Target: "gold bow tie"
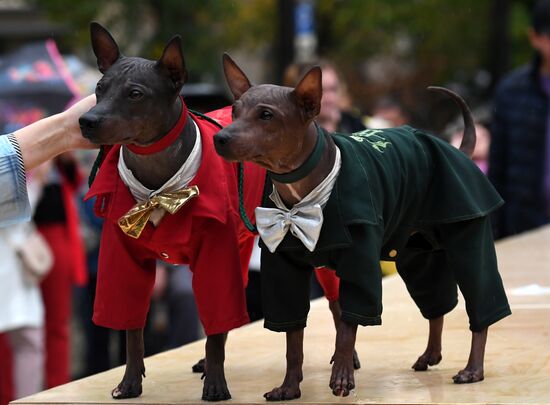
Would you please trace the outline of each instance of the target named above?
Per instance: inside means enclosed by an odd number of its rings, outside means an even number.
[[[171,214],[175,214],[179,209],[191,199],[199,195],[199,190],[196,185],[173,192],[160,193],[154,196],[149,200],[135,205],[124,215],[118,220],[118,224],[124,233],[133,238],[139,238],[148,221],[151,214],[158,206]]]

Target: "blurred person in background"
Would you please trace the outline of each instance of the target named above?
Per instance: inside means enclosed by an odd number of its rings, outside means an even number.
[[[346,85],[334,65],[327,61],[320,61],[319,63],[313,64],[293,64],[287,67],[284,74],[283,81],[283,86],[294,87],[308,70],[315,65],[320,66],[322,73],[322,95],[320,112],[316,120],[320,126],[331,132],[351,133],[360,131],[365,129],[365,127],[359,118],[352,112],[353,108],[349,100],[346,89]]]
[[[528,37],[535,54],[532,62],[508,74],[499,84],[494,97],[494,117],[491,129],[492,138],[489,159],[489,178],[507,203],[494,215],[495,237],[499,238],[523,232],[550,222],[550,105],[549,101],[550,89],[550,0],[538,0],[534,7]]]
[[[77,161],[71,153],[67,152],[55,158],[43,189],[42,196],[37,206],[33,219],[39,231],[46,240],[53,253],[54,263],[51,271],[44,279],[41,284],[42,295],[45,309],[46,366],[46,387],[50,388],[70,382],[70,330],[72,291],[73,284],[81,286],[87,282],[87,274],[83,242],[80,233],[80,219],[77,211],[76,200],[83,178]]]
[[[489,152],[491,140],[490,123],[490,115],[484,110],[480,110],[478,111],[473,111],[474,124],[476,132],[476,143],[474,151],[471,158],[485,175],[488,173],[488,168]],[[458,149],[463,137],[464,125],[462,117],[459,117],[444,130],[445,138]]]
[[[373,109],[371,116],[365,118],[365,123],[368,128],[385,128],[398,127],[407,124],[409,121],[409,116],[402,104],[394,97],[389,96],[383,97],[378,101],[377,101]]]
[[[36,252],[36,247],[30,239],[36,231],[32,223],[27,222],[0,228],[0,292],[0,331],[3,341],[0,356],[0,392],[0,404],[39,392],[43,389],[45,348],[44,341],[44,309],[39,286],[40,274],[35,273],[35,269],[28,266],[24,259],[23,249],[32,249],[26,253],[38,254],[33,260],[46,260],[45,267],[39,268],[42,273],[50,270],[52,262],[50,252],[46,258]],[[49,169],[47,162],[28,175],[28,195],[31,207],[35,207],[42,191],[44,179]],[[48,249],[43,241],[41,246]]]

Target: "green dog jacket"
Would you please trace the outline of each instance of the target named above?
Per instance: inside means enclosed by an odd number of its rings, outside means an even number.
[[[262,293],[266,328],[276,331],[289,331],[305,327],[309,308],[309,289],[312,270],[316,267],[325,266],[335,270],[340,280],[339,297],[343,321],[363,325],[381,325],[382,291],[380,260],[394,260],[408,290],[424,317],[434,319],[452,310],[458,302],[457,285],[464,296],[471,330],[479,331],[511,313],[498,270],[490,222],[488,215],[504,203],[486,177],[466,155],[447,143],[418,129],[404,126],[390,129],[370,129],[349,135],[322,133],[332,137],[342,156],[342,165],[330,198],[323,210],[324,221],[315,250],[310,253],[300,241],[289,232],[273,254],[260,240],[261,251]],[[266,189],[261,206],[275,208],[274,203],[268,197],[271,191]]]

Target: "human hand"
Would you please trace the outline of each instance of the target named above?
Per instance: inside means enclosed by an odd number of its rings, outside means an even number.
[[[62,124],[65,128],[65,134],[67,145],[66,150],[81,149],[93,149],[98,147],[95,145],[85,138],[82,135],[80,130],[79,119],[82,115],[90,110],[96,103],[96,98],[95,93],[84,98],[73,105],[70,108],[59,114],[59,118],[62,120]]]

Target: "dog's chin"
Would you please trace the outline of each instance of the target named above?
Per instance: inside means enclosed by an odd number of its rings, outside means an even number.
[[[89,131],[82,127],[81,128],[81,133],[83,137],[92,143],[96,145],[100,145],[104,144],[99,138],[96,133],[92,132]]]
[[[251,157],[250,159],[246,159],[246,160],[258,165],[268,170],[272,170],[272,166],[265,156],[261,155],[256,155],[258,156]]]
[[[81,128],[81,132],[83,137],[92,143],[96,145],[112,145],[123,144],[121,145],[132,143],[132,138],[128,137],[121,139],[109,139],[109,137],[103,137],[99,134],[95,132],[91,132]]]

